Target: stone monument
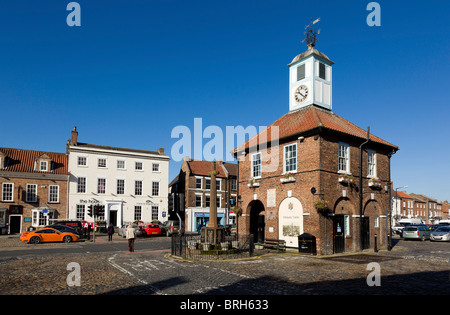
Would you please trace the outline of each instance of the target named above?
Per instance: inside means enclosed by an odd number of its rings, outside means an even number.
[[[207,227],[203,227],[201,231],[201,243],[209,243],[213,245],[223,242],[224,238],[224,228],[218,227],[217,216],[217,202],[216,179],[216,175],[220,173],[216,169],[216,162],[212,160],[212,169],[209,174],[211,177],[210,198],[209,221]]]

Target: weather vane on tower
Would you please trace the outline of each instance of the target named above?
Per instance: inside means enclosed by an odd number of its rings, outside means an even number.
[[[307,46],[310,47],[314,47],[316,42],[318,41],[317,35],[321,34],[320,33],[320,29],[318,30],[313,28],[313,25],[319,22],[320,20],[320,18],[317,19],[313,21],[312,17],[311,20],[311,22],[305,27],[305,31],[304,33],[306,37],[302,42],[303,43],[306,41]]]

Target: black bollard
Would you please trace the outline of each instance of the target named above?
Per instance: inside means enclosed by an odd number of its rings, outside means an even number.
[[[378,252],[377,245],[377,234],[374,234],[374,252]]]

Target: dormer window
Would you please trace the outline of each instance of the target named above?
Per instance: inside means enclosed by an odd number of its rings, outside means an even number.
[[[35,170],[38,171],[47,172],[51,171],[51,165],[52,161],[50,157],[46,154],[42,154],[41,156],[37,157],[35,164]]]
[[[6,157],[4,153],[0,151],[0,169],[2,169],[6,167],[6,162],[5,164]]]
[[[40,171],[48,171],[48,161],[40,161]]]

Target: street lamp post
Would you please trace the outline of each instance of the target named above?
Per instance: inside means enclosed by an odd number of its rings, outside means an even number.
[[[389,233],[390,237],[389,238],[388,250],[390,251],[392,248],[392,208],[391,211],[389,213],[389,224],[390,228]],[[408,188],[407,184],[406,186],[403,186],[395,188],[395,198],[398,199],[398,191],[399,189]],[[397,205],[396,208],[397,210]],[[401,205],[401,202],[400,203]]]

